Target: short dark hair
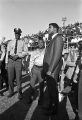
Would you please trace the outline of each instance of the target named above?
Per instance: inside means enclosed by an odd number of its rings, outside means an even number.
[[[52,25],[55,29],[56,27],[58,32],[59,28],[59,27],[57,23],[50,23],[49,26]]]
[[[28,38],[28,36],[24,36],[24,38]]]
[[[39,39],[38,42],[39,45],[40,40],[43,44],[43,49],[45,47],[45,43],[43,39]]]

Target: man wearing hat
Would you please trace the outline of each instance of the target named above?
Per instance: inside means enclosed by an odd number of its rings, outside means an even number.
[[[26,53],[27,55],[27,50],[24,48],[26,48],[24,43],[20,37],[22,32],[20,28],[18,29],[15,28],[14,31],[15,35],[15,39],[9,42],[9,43],[7,47],[6,62],[7,65],[8,63],[8,73],[9,87],[9,93],[8,97],[12,97],[14,94],[14,84],[13,82],[16,75],[17,88],[18,94],[18,99],[22,99],[22,95],[21,82],[22,68],[22,58],[25,57]]]
[[[50,101],[48,106],[46,106],[46,102],[44,106],[43,104],[43,108],[47,108],[45,109],[50,110],[51,114],[55,115],[57,113],[58,103],[58,94],[57,83],[60,70],[61,66],[62,57],[63,45],[63,40],[60,34],[58,34],[59,28],[59,26],[55,23],[50,23],[49,26],[48,30],[48,34],[51,36],[51,40],[47,47],[46,48],[46,49],[43,62],[43,71],[42,76],[45,80],[46,78],[47,85],[49,96],[49,101]]]

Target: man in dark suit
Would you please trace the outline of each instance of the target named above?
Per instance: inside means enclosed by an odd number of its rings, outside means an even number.
[[[57,82],[59,78],[57,77],[59,77],[59,73],[61,68],[62,55],[63,45],[63,40],[61,35],[59,33],[58,35],[59,27],[56,23],[50,23],[49,26],[48,33],[51,37],[51,41],[50,42],[46,48],[45,55],[44,54],[43,67],[42,76],[45,80],[46,77],[47,89],[48,87],[49,101],[49,105],[46,107],[50,108],[48,109],[51,110],[51,113],[56,114],[58,106],[58,95]]]

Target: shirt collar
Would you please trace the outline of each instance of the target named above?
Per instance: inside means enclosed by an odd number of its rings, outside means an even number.
[[[59,33],[55,33],[52,37],[52,40],[57,34]]]

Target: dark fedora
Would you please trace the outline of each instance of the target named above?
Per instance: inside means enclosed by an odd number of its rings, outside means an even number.
[[[14,28],[14,33],[17,34],[21,35],[22,31],[20,28],[16,29],[18,28]]]

